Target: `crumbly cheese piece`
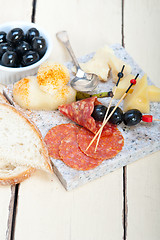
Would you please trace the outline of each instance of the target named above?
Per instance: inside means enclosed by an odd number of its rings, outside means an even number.
[[[107,46],[104,47],[97,50],[97,51],[91,60],[85,63],[81,63],[80,65],[83,70],[88,73],[94,73],[99,76],[99,78],[103,81],[107,81],[107,80],[109,73],[110,68],[108,64],[109,60],[109,58],[110,54],[114,54],[113,50]]]
[[[108,64],[110,66],[112,74],[113,81],[116,82],[117,82],[118,76],[117,78],[117,74],[121,71],[123,65],[125,65],[125,67],[123,73],[124,76],[122,77],[126,77],[129,73],[130,74],[132,70],[131,66],[127,64],[123,61],[115,56],[114,54],[110,54],[110,56]]]
[[[131,66],[127,64],[123,61],[115,56],[114,52],[110,47],[106,46],[102,48],[101,48],[98,50],[97,51],[91,60],[85,63],[81,63],[80,65],[83,70],[88,73],[94,73],[99,76],[99,78],[103,81],[107,81],[109,75],[110,69],[112,73],[112,77],[114,82],[117,81],[117,75],[121,70],[123,65],[125,65],[124,73],[124,77],[131,73]]]
[[[132,93],[130,94],[129,92],[128,95],[125,97],[124,102],[123,108],[124,112],[125,112],[131,109],[137,109],[143,113],[149,113],[150,109],[149,103],[148,92],[147,76],[146,74],[139,80],[138,80]]]

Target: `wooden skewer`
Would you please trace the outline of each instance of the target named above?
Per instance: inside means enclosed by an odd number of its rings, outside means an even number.
[[[121,78],[123,77],[123,72],[125,65],[123,65],[123,66],[120,73],[118,73],[118,78],[113,94],[113,96],[110,101],[108,108],[106,112],[103,120],[102,125],[103,126],[100,131],[99,134],[96,145],[95,149],[95,153],[96,152],[98,145],[101,135],[102,131],[103,131],[103,127],[105,126],[104,122],[105,122],[109,111],[113,100],[117,89],[119,83]]]
[[[106,125],[104,124],[108,114],[110,108],[113,100],[114,98],[114,96],[116,92],[117,87],[116,86],[113,93],[113,97],[111,99],[107,110],[103,121],[102,124],[102,126],[101,126],[97,141],[95,149],[95,153],[96,152],[98,145],[101,135],[102,131],[103,131],[103,127]]]
[[[107,118],[104,122],[101,127],[95,135],[93,139],[92,139],[90,143],[86,149],[86,152],[95,140],[105,125],[108,121],[111,116],[114,112],[121,102],[125,97],[127,93],[124,93],[124,94],[116,105]]]
[[[103,128],[106,123],[107,123],[109,119],[120,104],[125,97],[132,86],[132,85],[136,84],[136,80],[139,75],[140,74],[137,74],[134,80],[135,80],[135,83],[130,82],[132,83],[130,85],[124,94],[116,105],[107,118],[104,122],[101,127],[95,135],[86,149],[86,152],[95,140]]]
[[[160,121],[160,119],[153,119],[153,121]]]

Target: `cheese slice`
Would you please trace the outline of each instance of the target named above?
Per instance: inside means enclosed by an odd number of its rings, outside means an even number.
[[[147,80],[147,76],[146,74],[139,80],[138,80],[132,93],[133,94],[129,94],[125,97],[124,102],[123,108],[124,112],[125,112],[131,109],[137,109],[143,113],[149,113],[150,109],[148,95],[148,87]]]

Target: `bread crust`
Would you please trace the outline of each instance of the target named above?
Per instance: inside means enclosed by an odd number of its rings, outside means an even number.
[[[13,111],[17,114],[24,119],[24,122],[25,120],[27,124],[29,124],[37,136],[40,140],[42,148],[42,154],[45,160],[45,164],[46,170],[52,172],[53,174],[53,169],[51,163],[51,161],[49,157],[47,147],[44,141],[40,131],[39,130],[35,124],[25,116],[25,114],[21,112],[14,107],[8,104],[2,103],[0,103],[0,107],[1,105],[11,109]]]
[[[28,169],[24,171],[24,169],[21,173],[14,176],[7,177],[3,178],[0,178],[0,184],[3,185],[14,185],[20,183],[31,176],[35,171],[35,169],[33,168],[28,168]]]

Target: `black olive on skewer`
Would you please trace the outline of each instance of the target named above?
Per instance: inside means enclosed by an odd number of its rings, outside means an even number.
[[[94,108],[92,115],[93,118],[97,121],[103,121],[103,120],[107,109],[108,108],[103,105],[96,105]]]
[[[122,112],[121,108],[117,107],[116,109],[111,116],[109,120],[109,122],[115,124],[119,125],[123,120],[123,110]],[[113,107],[110,107],[108,115],[111,113],[115,106],[111,106]]]
[[[133,126],[139,123],[142,119],[142,114],[139,110],[135,109],[131,109],[133,110],[129,110],[124,114],[123,119],[124,124],[128,126]]]

